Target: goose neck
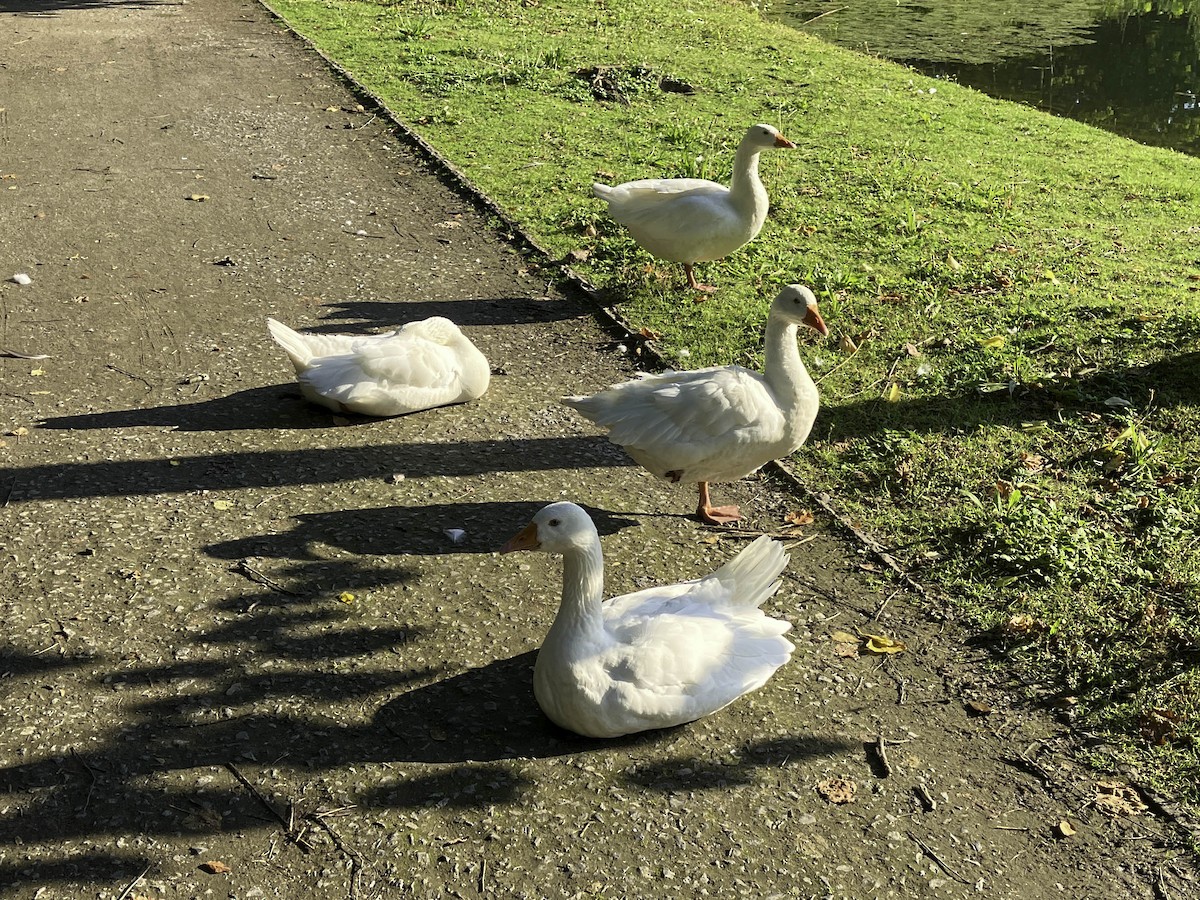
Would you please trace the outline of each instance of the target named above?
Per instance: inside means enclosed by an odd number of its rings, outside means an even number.
[[[798,326],[794,323],[782,321],[773,317],[768,320],[765,332],[764,361],[764,375],[782,405],[796,404],[800,406],[815,405],[816,387],[801,358],[797,343]]]
[[[588,546],[574,548],[564,553],[562,601],[553,626],[554,630],[566,629],[587,632],[603,627],[601,605],[603,594],[603,558],[600,543],[597,535]]]
[[[730,186],[730,193],[736,202],[750,206],[762,205],[764,216],[768,200],[766,192],[758,176],[758,167],[761,148],[744,142],[736,152]]]

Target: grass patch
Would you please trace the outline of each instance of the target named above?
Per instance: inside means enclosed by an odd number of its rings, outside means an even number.
[[[271,0],[283,15],[387,102],[555,253],[588,250],[584,268],[634,324],[660,332],[668,355],[687,349],[687,365],[760,361],[761,322],[781,283],[810,283],[835,334],[852,336],[860,350],[847,356],[834,341],[802,348],[821,384],[824,406],[809,444],[791,463],[946,593],[959,617],[981,633],[1037,699],[1070,697],[1085,728],[1106,737],[1101,764],[1134,763],[1147,781],[1197,807],[1200,796],[1200,358],[1200,160],[1146,147],[833,47],[761,19],[748,6],[718,0],[639,0],[508,2]],[[736,140],[756,120],[776,124],[799,150],[763,154],[762,174],[774,207],[760,238],[725,260],[700,266],[700,276],[722,288],[712,301],[693,306],[677,266],[653,262],[591,200],[589,183],[659,175],[727,178]],[[600,66],[613,72],[618,92],[600,100],[580,73]],[[663,74],[699,88],[691,97],[658,89]]]

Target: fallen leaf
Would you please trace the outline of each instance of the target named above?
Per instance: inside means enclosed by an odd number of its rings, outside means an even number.
[[[199,868],[203,871],[210,874],[225,874],[231,872],[230,867],[221,861],[215,860],[211,860],[200,864]]]
[[[784,518],[785,523],[797,526],[801,526],[810,524],[814,522],[814,514],[809,510],[803,509],[787,513]]]
[[[30,376],[43,376],[47,373],[44,369],[40,368],[36,368],[30,371]]]
[[[840,336],[839,347],[842,352],[850,354],[858,352],[858,347],[853,339],[848,335],[844,334]]]
[[[212,501],[212,506],[218,510],[223,511],[231,509],[234,505],[232,501],[221,499]]]
[[[969,716],[985,716],[991,713],[993,709],[990,704],[982,700],[968,699],[963,703]]]
[[[844,804],[854,801],[856,786],[855,782],[848,779],[838,778],[831,778],[817,783],[817,790],[820,796],[828,802],[836,804]]]
[[[1055,836],[1061,838],[1065,838],[1070,837],[1076,834],[1077,830],[1069,821],[1064,819],[1059,821],[1054,830]]]
[[[339,594],[338,599],[341,603],[349,604],[355,602],[356,596],[352,593],[347,591]]]
[[[834,644],[833,651],[835,657],[849,659],[854,659],[860,657],[859,646],[859,642],[856,641],[852,643],[839,642]]]
[[[951,254],[947,253],[946,261],[949,267],[954,271],[960,271],[963,267],[961,263]]]
[[[1005,625],[1005,630],[1011,634],[1021,636],[1042,633],[1045,629],[1044,623],[1027,614],[1013,614]]]
[[[884,394],[884,399],[888,402],[895,403],[900,399],[901,393],[899,386],[896,382],[891,382]]]
[[[204,202],[210,199],[210,196],[205,194],[194,194],[189,195],[187,199],[194,202]]]
[[[1108,814],[1114,816],[1133,816],[1145,811],[1148,807],[1142,800],[1139,794],[1129,785],[1118,781],[1097,782],[1096,789],[1095,807]]]
[[[662,337],[660,333],[654,331],[646,327],[642,327],[638,332],[641,337],[648,341],[660,341]]]
[[[856,635],[840,630],[838,630],[833,632],[830,636],[833,641],[837,643],[854,643],[856,644],[860,642],[860,638]]]
[[[901,652],[906,650],[906,645],[901,641],[890,637],[879,635],[864,634],[860,636],[865,640],[865,648],[870,652],[882,654],[892,654]]]
[[[1002,347],[1006,341],[1005,335],[997,335],[980,340],[980,346],[985,349],[997,348]]]

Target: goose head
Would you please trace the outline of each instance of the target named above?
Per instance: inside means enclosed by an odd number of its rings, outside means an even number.
[[[558,502],[545,507],[536,514],[529,524],[506,542],[499,552],[506,553],[522,550],[537,550],[560,554],[589,547],[596,540],[596,530],[589,515],[578,505],[568,502]]]
[[[748,145],[759,149],[776,148],[782,148],[795,149],[795,144],[783,136],[777,129],[770,125],[762,123],[750,126],[742,140],[742,145]]]
[[[804,324],[824,336],[828,336],[828,329],[820,314],[815,296],[809,288],[798,284],[791,284],[783,288],[772,303],[770,315],[793,324]]]

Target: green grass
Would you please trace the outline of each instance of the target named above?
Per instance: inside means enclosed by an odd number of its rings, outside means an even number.
[[[883,538],[923,579],[941,588],[958,618],[987,639],[1001,662],[1040,700],[1071,697],[1081,723],[1108,742],[1097,764],[1133,763],[1148,783],[1200,806],[1200,280],[1200,160],[1149,148],[826,45],[760,19],[749,6],[717,0],[565,0],[466,2],[271,0],[277,9],[459,166],[554,254],[589,250],[583,269],[635,325],[659,332],[667,356],[687,350],[687,366],[735,361],[757,366],[764,310],[783,282],[813,285],[835,339],[802,347],[822,389],[823,409],[808,445],[790,461],[807,483],[831,493],[846,514]],[[777,124],[799,149],[764,154],[762,172],[774,207],[760,238],[725,260],[700,266],[701,277],[722,287],[713,300],[696,306],[682,289],[679,267],[656,263],[633,244],[590,196],[589,183],[661,175],[727,176],[735,144],[748,124]],[[576,70],[616,66],[627,102],[597,100]],[[647,69],[686,80],[701,89],[694,97],[662,92]],[[858,353],[840,352],[836,336],[853,336]]]

